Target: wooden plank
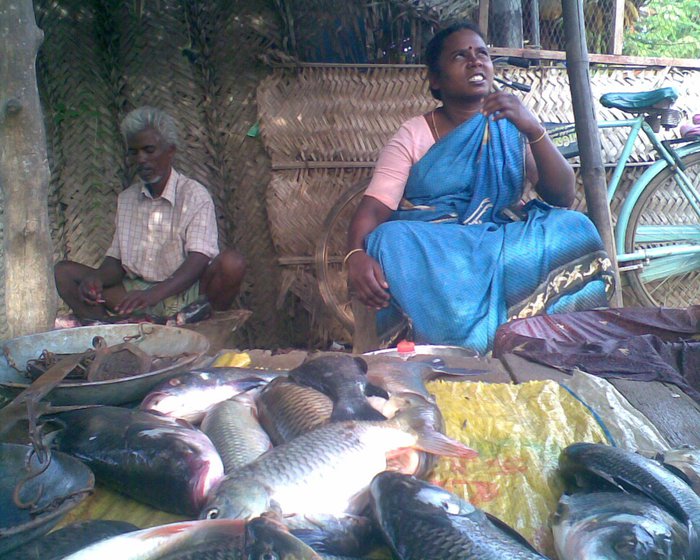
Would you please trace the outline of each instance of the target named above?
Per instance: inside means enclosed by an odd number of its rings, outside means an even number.
[[[590,62],[618,66],[648,66],[665,67],[670,66],[682,68],[700,69],[700,58],[645,57],[599,54],[594,53],[589,55]],[[555,51],[542,49],[524,48],[492,47],[488,50],[492,56],[514,56],[534,60],[566,61],[566,53],[562,51]],[[424,65],[416,64],[374,64],[366,63],[362,64],[348,63],[302,63],[296,64],[282,63],[270,65],[274,68],[340,68],[349,67],[369,70],[387,68],[424,68]]]
[[[589,59],[591,63],[596,63],[625,66],[662,66],[660,67],[672,66],[682,68],[700,68],[700,59],[697,58],[687,59],[660,57],[643,57],[599,54],[590,54]],[[564,61],[566,58],[566,53],[562,51],[557,51],[533,49],[527,48],[517,49],[502,47],[493,47],[489,49],[492,56],[514,56],[536,60],[559,60]]]
[[[625,0],[615,0],[615,12],[612,26],[612,32],[611,37],[612,41],[611,48],[613,55],[621,55],[623,47],[624,19]]]
[[[485,41],[488,43],[489,39],[488,29],[489,25],[489,16],[490,0],[480,0],[479,5],[478,25],[484,36]]]
[[[351,302],[354,319],[353,344],[353,352],[357,354],[375,350],[379,348],[379,342],[376,327],[376,311],[363,304],[355,298],[352,298]]]
[[[700,406],[676,386],[658,382],[645,382],[622,379],[610,379],[609,381],[627,398],[630,403],[647,417],[657,428],[671,446],[689,445],[693,447],[700,447]]]

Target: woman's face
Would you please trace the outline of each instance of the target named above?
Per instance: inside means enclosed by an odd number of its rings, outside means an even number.
[[[439,59],[439,73],[429,73],[430,88],[440,90],[443,101],[453,99],[465,99],[484,98],[491,90],[494,71],[490,56],[486,45],[481,37],[476,33],[470,30],[460,30],[448,36],[445,40]]]

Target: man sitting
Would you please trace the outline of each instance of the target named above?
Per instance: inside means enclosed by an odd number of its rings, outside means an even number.
[[[173,169],[172,163],[178,143],[177,126],[173,118],[159,109],[145,106],[131,111],[123,120],[120,128],[127,145],[127,162],[135,167],[140,180],[122,192],[118,197],[115,235],[102,263],[97,269],[73,261],[61,261],[55,266],[54,275],[59,294],[79,318],[103,320],[115,313],[126,317],[138,311],[167,319],[200,296],[205,296],[216,311],[228,309],[239,291],[245,271],[245,259],[233,248],[219,252],[217,226],[213,200],[204,186]]]

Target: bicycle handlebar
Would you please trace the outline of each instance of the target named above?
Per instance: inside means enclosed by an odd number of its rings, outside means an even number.
[[[529,68],[530,64],[530,60],[528,59],[517,57],[503,56],[505,57],[497,57],[492,60],[493,65],[506,64],[522,68]],[[495,81],[501,84],[526,93],[531,91],[531,87],[530,85],[517,82],[504,78],[498,77],[494,77]]]
[[[504,78],[494,77],[494,80],[506,86],[525,92],[531,92],[531,85],[511,81]]]

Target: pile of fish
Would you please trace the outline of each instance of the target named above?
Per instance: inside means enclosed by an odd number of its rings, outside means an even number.
[[[444,434],[443,416],[425,385],[428,380],[449,377],[463,381],[482,371],[446,367],[441,361],[367,361],[343,353],[318,356],[289,371],[226,367],[201,369],[180,374],[154,388],[136,408],[99,406],[53,414],[52,446],[79,458],[92,468],[98,482],[156,508],[190,517],[189,521],[140,530],[125,525],[110,526],[68,549],[34,542],[41,558],[110,558],[152,560],[284,559],[363,558],[377,549],[402,560],[525,560],[546,558],[506,524],[443,489],[425,481],[439,456],[474,457],[476,452]],[[569,486],[551,520],[559,560],[700,559],[700,499],[686,483],[654,460],[603,445],[578,443],[563,450],[559,470]],[[82,525],[64,536],[88,533]]]
[[[569,488],[569,493],[563,495],[552,518],[552,528],[557,552],[561,560],[700,560],[700,498],[686,482],[656,460],[629,451],[600,444],[576,443],[563,450],[560,459],[560,471]],[[691,469],[691,462],[678,460],[679,451],[667,455],[676,459],[676,469],[681,461],[686,469]]]

